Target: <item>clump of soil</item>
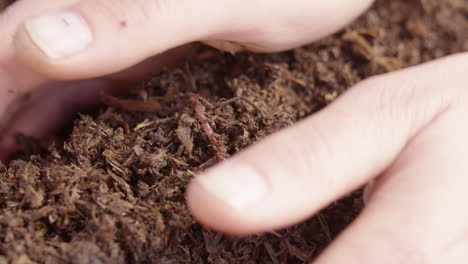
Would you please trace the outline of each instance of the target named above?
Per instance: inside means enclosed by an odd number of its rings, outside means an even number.
[[[355,83],[367,77],[435,59],[445,55],[468,50],[468,2],[461,0],[401,0],[389,1],[379,0],[370,11],[343,31],[308,46],[277,54],[264,55],[243,53],[236,56],[201,47],[199,58],[174,69],[164,71],[124,98],[104,97],[101,112],[93,117],[84,115],[75,121],[73,130],[64,142],[52,144],[40,154],[14,161],[7,167],[0,164],[0,263],[283,263],[308,263],[362,210],[359,191],[337,202],[304,223],[281,231],[241,238],[233,238],[205,229],[194,221],[187,209],[184,197],[185,186],[196,174],[281,128],[288,126],[322,108]]]

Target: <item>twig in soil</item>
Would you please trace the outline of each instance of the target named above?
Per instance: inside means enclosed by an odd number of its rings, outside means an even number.
[[[243,98],[241,96],[237,96],[239,97],[236,97],[219,102],[213,109],[210,109],[214,111],[228,104],[232,103],[241,99]]]
[[[206,105],[208,106],[209,110],[210,110],[216,107],[206,99],[204,97],[198,96],[198,97],[200,100],[201,101]]]
[[[267,241],[263,243],[267,252],[270,257],[270,258],[274,264],[280,264],[280,263],[277,257],[277,253],[274,252],[272,247],[270,243]]]
[[[307,253],[303,251],[303,250],[292,244],[291,243],[288,238],[287,238],[283,240],[286,246],[285,248],[287,249],[289,255],[292,255],[301,260],[303,264],[310,263],[311,263],[311,259],[316,249],[315,247],[310,250],[311,251]]]
[[[151,127],[143,131],[145,132],[149,132],[157,129],[158,127],[156,126],[152,127],[149,126],[151,126],[161,124],[174,120],[175,118],[173,115],[172,117],[160,118],[153,120],[146,119],[142,122],[136,125],[133,131],[137,131],[144,128],[149,127]]]
[[[383,57],[377,54],[371,46],[366,40],[365,38],[355,31],[350,31],[352,32],[348,32],[343,35],[343,40],[355,43],[356,44],[363,48],[370,58],[370,59],[374,61],[383,68],[384,68],[385,71],[390,72],[397,70],[397,68],[389,64],[387,60]]]
[[[232,98],[231,98],[224,101],[220,102],[210,110],[214,111],[228,104],[241,100],[252,106],[259,114],[263,115],[263,113],[260,108],[247,98],[240,96]]]
[[[200,96],[193,93],[188,93],[189,100],[192,104],[196,115],[197,120],[199,121],[203,128],[204,132],[213,148],[214,148],[216,153],[215,155],[217,163],[226,159],[229,155],[223,150],[222,150],[217,140],[214,135],[215,134],[206,116],[205,107],[201,104],[200,100]],[[191,72],[189,65],[186,65],[188,77],[190,79],[193,90],[196,91],[196,83],[194,78]]]
[[[291,81],[303,87],[307,88],[308,86],[308,81],[306,80],[302,80],[295,77],[292,72],[287,69],[288,68],[281,67],[281,65],[278,65],[270,63],[265,63],[265,66],[269,67],[280,79],[284,79],[290,81]]]
[[[161,109],[161,105],[157,102],[153,101],[133,100],[128,100],[122,99],[108,95],[103,95],[102,98],[103,103],[118,108],[122,110],[130,111],[143,112],[155,113],[160,111]]]
[[[327,238],[328,242],[331,242],[332,240],[332,238],[330,230],[327,222],[324,216],[320,213],[318,213],[317,217],[320,224]]]
[[[282,236],[281,234],[276,231],[270,231],[269,233],[279,238],[283,237]]]
[[[202,126],[204,130],[204,132],[208,139],[211,145],[212,145],[216,152],[215,156],[217,162],[220,162],[224,160],[228,157],[228,155],[224,150],[223,151],[219,145],[218,140],[214,137],[214,132],[206,117],[206,112],[203,105],[200,103],[199,96],[195,94],[191,93],[190,95],[189,93],[189,99],[193,106],[195,111],[197,120],[199,121]]]

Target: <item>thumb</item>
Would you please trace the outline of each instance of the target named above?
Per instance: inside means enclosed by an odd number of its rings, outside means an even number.
[[[300,46],[337,30],[353,19],[369,6],[372,0],[363,0],[349,1],[331,0],[326,2],[302,0],[295,0],[291,3],[280,0],[257,1],[211,0],[196,1],[192,0],[135,0],[131,1],[95,0],[80,0],[67,7],[28,19],[17,32],[15,40],[17,54],[21,61],[36,71],[56,79],[71,79],[95,77],[112,73],[125,69],[149,57],[189,42],[202,40],[213,46],[228,50],[244,48],[256,51],[278,51]]]
[[[55,79],[77,79],[97,77],[120,71],[136,64],[147,58],[170,49],[209,35],[223,23],[224,17],[218,10],[222,8],[217,1],[205,0],[203,5],[196,1],[168,1],[164,0],[138,1],[83,0],[69,6],[28,19],[18,30],[15,37],[15,43],[17,56],[21,62],[35,71]]]

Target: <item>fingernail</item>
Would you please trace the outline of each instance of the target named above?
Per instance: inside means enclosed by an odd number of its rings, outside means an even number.
[[[92,34],[87,23],[83,17],[73,12],[54,12],[30,19],[25,22],[25,28],[31,39],[46,55],[52,59],[57,59],[69,57],[74,55],[85,49],[92,42]]]
[[[227,204],[237,211],[244,211],[257,205],[268,195],[270,189],[264,177],[258,173],[258,171],[247,165],[226,161],[225,163],[215,168],[200,176],[196,179],[202,186],[207,191]]]

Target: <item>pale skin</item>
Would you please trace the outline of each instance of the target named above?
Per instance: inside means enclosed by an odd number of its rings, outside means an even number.
[[[314,263],[320,264],[355,263],[468,263],[468,193],[466,189],[468,185],[468,123],[465,118],[468,108],[467,82],[468,53],[461,53],[422,65],[372,78],[357,84],[328,107],[293,126],[269,137],[264,141],[197,177],[188,188],[187,201],[194,216],[203,224],[216,230],[232,234],[251,234],[289,226],[308,218],[331,202],[372,180],[366,206],[361,214]],[[250,1],[245,5],[233,0],[173,1],[165,0],[47,0],[22,0],[0,16],[0,36],[7,36],[0,41],[0,119],[4,128],[0,145],[0,154],[5,160],[15,148],[11,135],[17,132],[40,136],[53,130],[84,104],[94,102],[102,89],[113,89],[115,83],[126,84],[150,74],[147,65],[164,65],[187,52],[188,47],[174,48],[198,40],[225,50],[247,49],[258,52],[272,52],[290,49],[308,43],[337,31],[367,9],[372,0],[343,1],[267,0]],[[50,33],[41,33],[40,28],[46,24],[74,42],[66,42]],[[34,103],[11,105],[25,92],[31,92]],[[137,65],[144,60],[171,49],[171,51]],[[7,122],[14,115],[15,122]],[[48,23],[58,21],[55,27]]]

